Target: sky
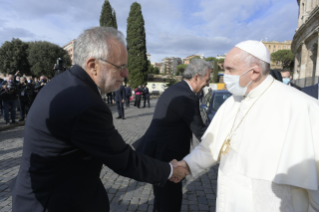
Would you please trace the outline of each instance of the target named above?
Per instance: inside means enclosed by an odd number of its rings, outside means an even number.
[[[206,57],[223,55],[239,42],[246,40],[258,40],[279,41],[292,40],[297,26],[299,8],[296,0],[136,0],[110,0],[111,5],[116,11],[119,30],[126,36],[126,26],[131,4],[136,1],[141,4],[145,23],[147,51],[151,56],[151,62],[159,62],[166,57],[177,57],[184,58],[190,55],[202,54]],[[77,38],[84,30],[94,26],[98,26],[102,7],[104,0],[57,0],[53,1],[45,0],[0,0],[0,46],[6,41],[10,41],[14,38],[18,38],[24,41],[33,41],[38,40],[52,42],[62,47],[72,40]]]

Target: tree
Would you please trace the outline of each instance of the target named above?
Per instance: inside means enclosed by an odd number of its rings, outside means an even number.
[[[194,59],[201,59],[200,56],[195,56],[189,60],[192,61]]]
[[[30,68],[27,57],[28,53],[28,47],[29,47],[28,43],[22,42],[20,39],[16,38],[18,39],[13,38],[11,42],[7,41],[1,46],[0,51],[0,72],[5,73],[14,73],[18,70],[19,70],[21,74],[29,74],[30,72]]]
[[[278,51],[271,54],[271,60],[274,62],[280,61],[282,64],[282,68],[290,68],[290,70],[293,66],[294,59],[294,55],[292,51],[290,50],[278,50]]]
[[[129,77],[128,81],[132,87],[136,87],[139,85],[145,84],[147,81],[148,63],[147,56],[145,32],[144,24],[144,20],[141,9],[141,5],[135,1],[131,6],[130,12],[127,21],[127,35],[128,57],[128,65],[127,65],[129,72]]]
[[[218,63],[223,64],[224,63],[224,59],[222,58],[218,60]]]
[[[183,74],[187,66],[186,64],[179,64],[176,68],[179,73]]]
[[[116,20],[113,19],[117,17],[114,17],[115,14],[115,12],[112,8],[110,2],[107,0],[105,0],[103,5],[100,17],[100,26],[107,27],[113,27],[117,29],[117,25]]]
[[[215,62],[213,61],[218,60],[214,57],[209,57],[205,59],[205,61],[210,62]]]
[[[113,15],[112,13],[113,17],[113,27],[116,29],[118,29],[117,21],[116,14],[115,10],[113,10]]]
[[[45,75],[51,78],[55,75],[55,71],[53,69],[55,62],[56,64],[57,58],[59,58],[63,59],[64,64],[66,68],[70,68],[72,64],[71,59],[67,52],[62,48],[55,44],[49,42],[43,41],[37,41],[30,44],[28,59],[31,69],[31,73],[36,76]]]
[[[154,67],[154,74],[159,74],[160,72],[159,68],[158,67]]]
[[[214,61],[213,74],[213,83],[218,83],[218,74],[219,70],[218,61],[216,60]]]

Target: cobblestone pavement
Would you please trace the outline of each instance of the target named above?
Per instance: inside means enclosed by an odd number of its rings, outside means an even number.
[[[111,206],[111,211],[152,211],[154,198],[151,184],[144,183],[120,176],[112,171],[108,167],[104,167],[101,172],[101,179],[108,193]],[[21,158],[24,132],[24,126],[0,132],[0,212],[4,212],[11,211],[11,195],[8,186],[11,181],[16,175],[18,171]],[[216,192],[217,186],[217,171],[218,167],[215,166],[202,173],[200,177],[193,179],[188,176],[183,182],[183,194],[182,211],[215,211]],[[157,99],[151,100],[151,108],[144,108],[138,109],[132,106],[125,110],[126,120],[121,120],[114,119],[114,124],[127,143],[131,144],[142,136],[147,129],[151,121]],[[117,117],[116,107],[110,106],[114,118]]]

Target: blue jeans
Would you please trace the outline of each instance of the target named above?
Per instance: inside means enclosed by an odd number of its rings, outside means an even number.
[[[12,122],[15,122],[16,114],[17,100],[3,100],[4,117],[5,121],[8,123],[9,123],[9,109],[10,107],[11,117]]]

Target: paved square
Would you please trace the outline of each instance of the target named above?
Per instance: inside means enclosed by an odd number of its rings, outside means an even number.
[[[100,176],[103,183],[108,193],[111,206],[111,211],[152,211],[154,198],[151,184],[139,182],[131,179],[120,176],[108,168],[104,166]],[[0,132],[0,212],[4,212],[11,211],[12,204],[10,191],[8,187],[10,182],[18,173],[22,151],[24,131],[24,127],[18,127],[7,131]],[[201,174],[201,176],[194,179],[188,176],[183,182],[183,196],[182,211],[215,211],[216,194],[217,184],[217,174],[218,166],[214,166]],[[127,143],[131,144],[142,136],[147,129],[152,119],[157,99],[151,100],[151,108],[143,108],[139,109],[132,106],[129,108],[125,109],[126,120],[121,120],[114,119],[114,123],[119,132]],[[114,118],[117,117],[116,107],[110,106]]]

